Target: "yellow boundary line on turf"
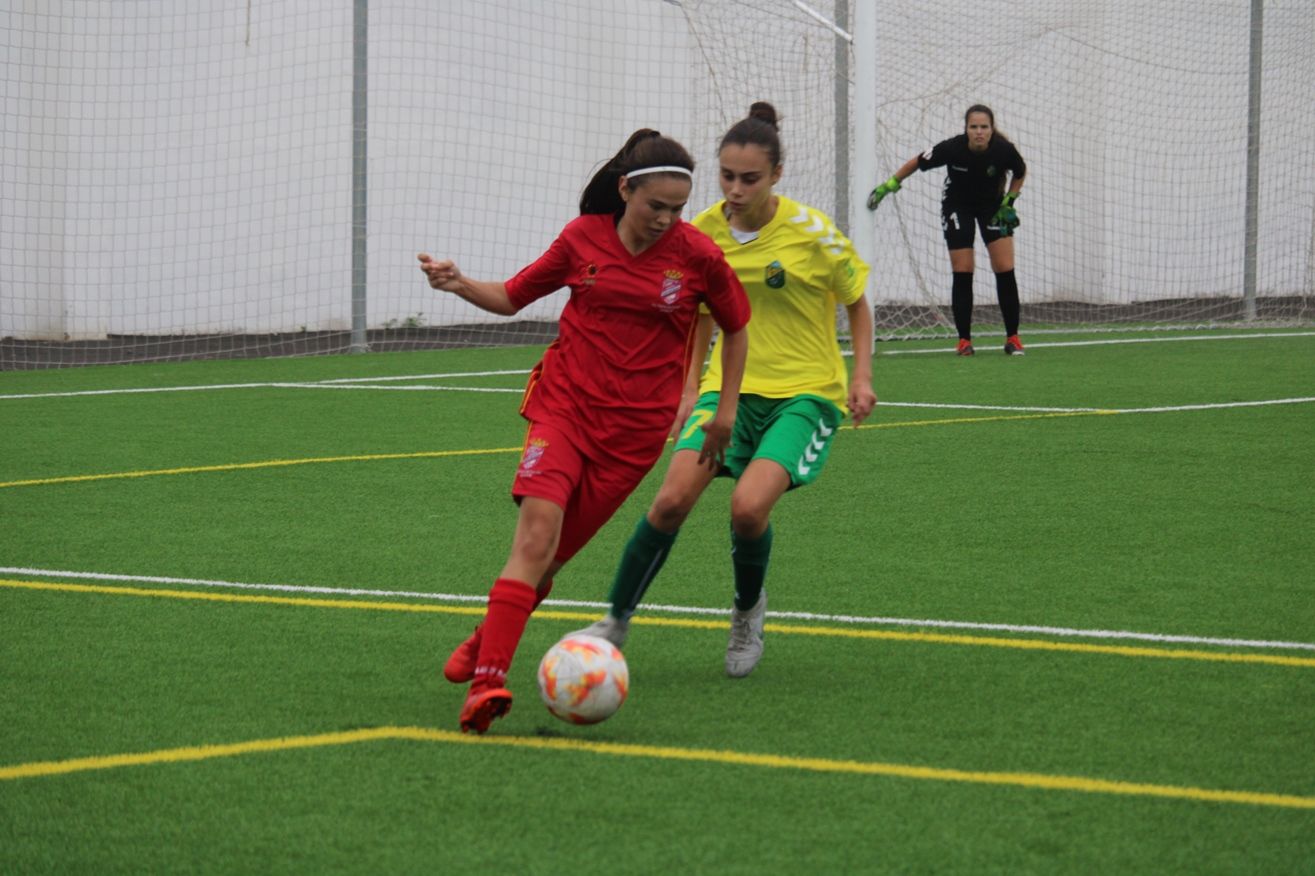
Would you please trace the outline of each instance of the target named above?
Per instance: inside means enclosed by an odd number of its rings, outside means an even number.
[[[1315,668],[1315,658],[1278,655],[1094,644],[1030,639],[790,625],[769,623],[763,629],[776,634],[799,635],[1029,650],[1036,650],[1142,658],[1271,665],[1301,668]],[[483,616],[484,606],[450,606],[395,602],[256,595],[0,579],[0,587],[12,589],[218,602],[417,613]],[[630,623],[642,626],[662,626],[689,629],[725,630],[726,621],[636,617]],[[532,617],[543,620],[586,621],[596,619],[596,614],[553,610],[538,610]]]
[[[397,740],[584,753],[622,757],[744,766],[857,776],[876,776],[922,780],[1021,787],[1031,789],[1161,798],[1199,802],[1240,804],[1298,809],[1315,809],[1315,797],[1263,792],[1212,789],[1035,773],[961,770],[890,763],[746,753],[733,751],[615,743],[559,738],[502,736],[482,737],[429,728],[388,726],[361,730],[256,740],[240,743],[183,747],[149,752],[37,762],[0,767],[0,782],[123,767],[188,762],[237,756],[388,740]]]
[[[386,461],[517,453],[524,449],[519,447],[336,456],[226,464],[53,477],[0,482],[0,489],[20,487],[54,485],[175,475],[253,470],[313,464]],[[1031,420],[1067,417],[1120,414],[1115,410],[1094,410],[1087,411],[949,418],[860,425],[857,430],[902,428],[913,426],[955,425],[1018,420]]]
[[[381,461],[513,453],[521,452],[522,447],[445,451],[426,451],[406,453],[358,455],[279,460],[164,469],[106,473],[0,482],[0,488],[47,485],[186,474],[224,472],[327,463]]]

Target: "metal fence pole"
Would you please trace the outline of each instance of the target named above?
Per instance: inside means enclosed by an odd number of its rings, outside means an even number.
[[[366,332],[367,306],[367,218],[368,196],[367,163],[368,128],[368,0],[354,0],[353,40],[352,147],[352,288],[351,294],[352,316],[351,351],[356,353],[369,351]]]
[[[1244,272],[1243,287],[1244,316],[1249,322],[1257,318],[1256,294],[1257,276],[1261,105],[1263,29],[1263,0],[1252,0],[1250,20],[1250,53],[1248,99],[1248,125],[1245,218]]]

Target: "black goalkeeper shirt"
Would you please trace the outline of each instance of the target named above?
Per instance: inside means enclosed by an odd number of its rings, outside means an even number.
[[[1019,180],[1026,175],[1026,166],[1018,150],[1009,141],[993,136],[984,152],[976,153],[969,149],[967,134],[961,134],[938,143],[918,157],[918,170],[923,171],[942,166],[948,168],[942,200],[994,209],[1004,193],[1007,171]]]

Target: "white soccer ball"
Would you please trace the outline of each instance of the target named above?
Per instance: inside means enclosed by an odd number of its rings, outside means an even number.
[[[541,697],[551,713],[562,720],[577,724],[592,724],[605,720],[617,711],[625,701],[629,686],[628,666],[620,650],[604,638],[572,633],[549,649],[540,662],[538,676]]]

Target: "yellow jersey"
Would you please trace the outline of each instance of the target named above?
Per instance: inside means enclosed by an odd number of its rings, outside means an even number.
[[[863,296],[870,269],[826,214],[778,194],[776,215],[749,242],[741,243],[733,238],[722,200],[697,215],[692,223],[719,245],[749,296],[752,316],[748,325],[749,350],[741,392],[771,398],[788,398],[807,393],[828,399],[847,415],[847,373],[837,341],[836,306],[853,304]],[[700,384],[700,392],[720,390],[721,374],[719,335],[708,367]]]

